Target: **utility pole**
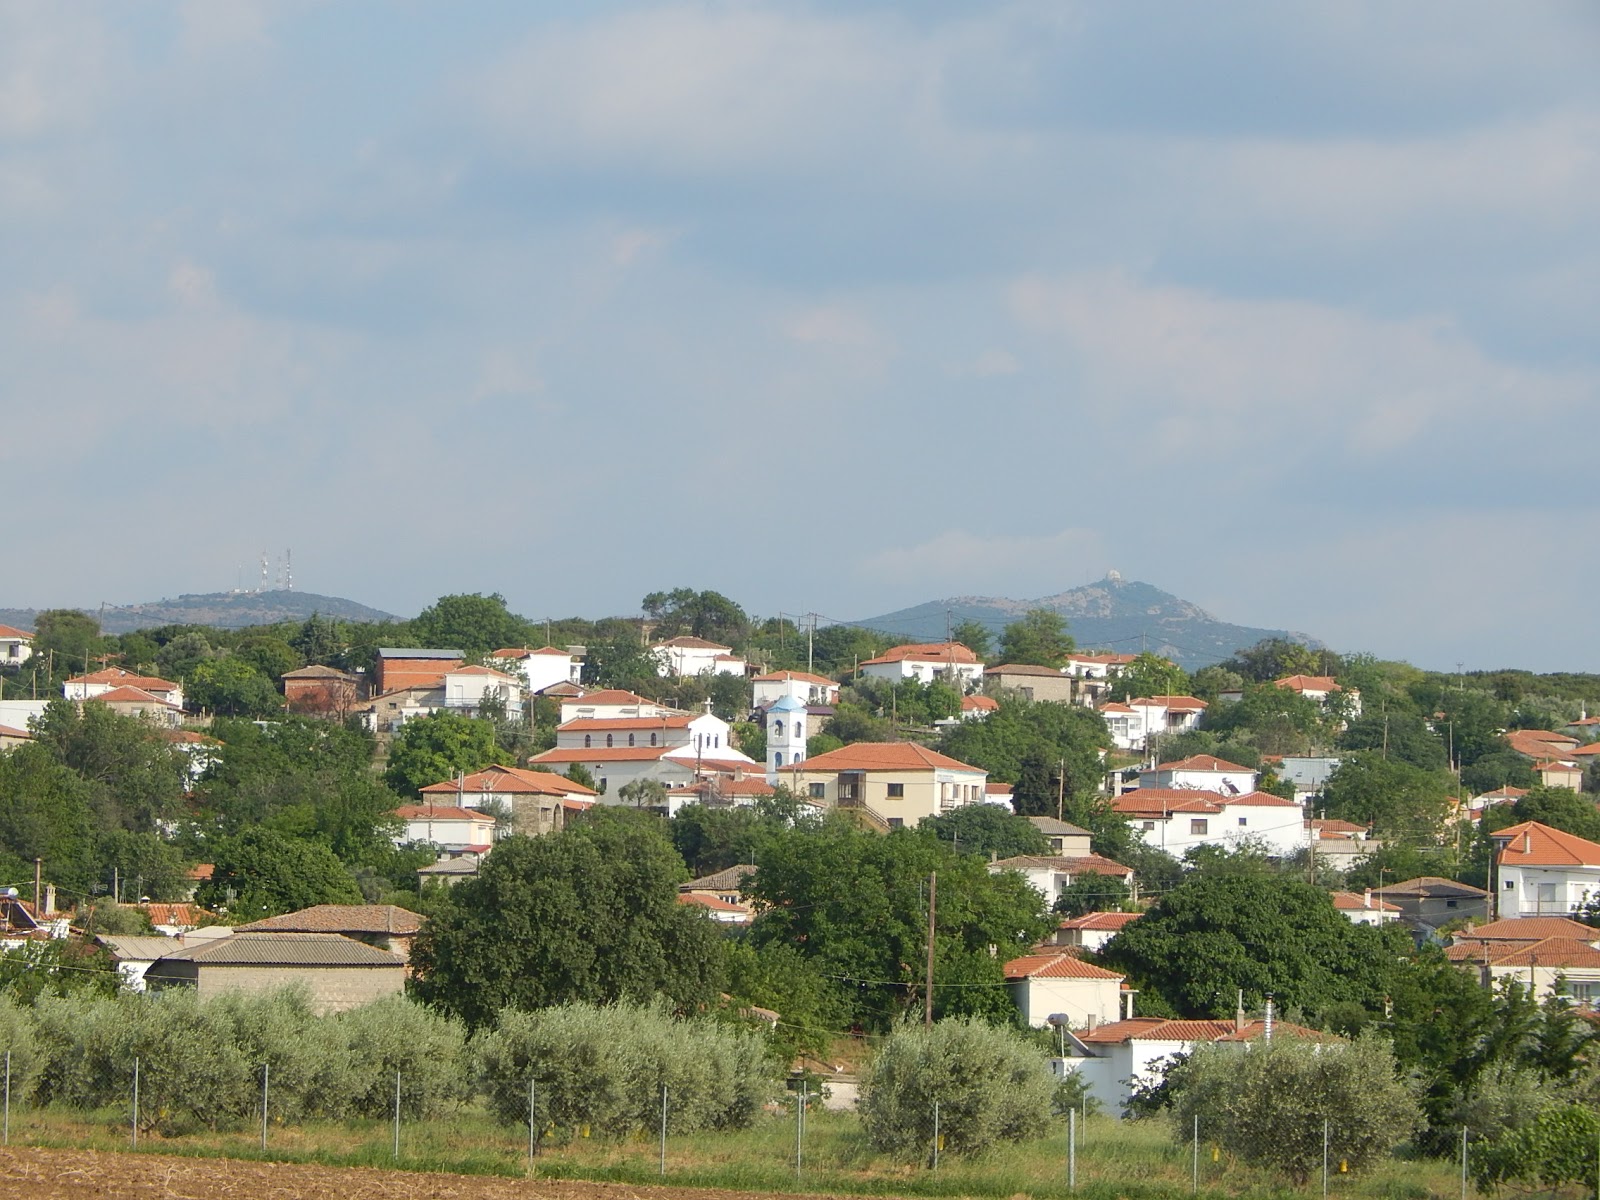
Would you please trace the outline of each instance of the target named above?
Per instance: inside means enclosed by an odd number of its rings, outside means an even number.
[[[931,872],[929,879],[928,927],[927,932],[925,994],[925,1028],[931,1028],[933,1020],[934,997],[933,990],[935,955],[936,903],[936,872]]]
[[[1058,802],[1057,821],[1064,821],[1064,801],[1065,757],[1060,760],[1058,771]]]

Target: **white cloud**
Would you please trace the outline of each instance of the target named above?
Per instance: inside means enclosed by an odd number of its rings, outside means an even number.
[[[109,43],[101,24],[81,6],[57,4],[50,0],[7,0],[0,4],[0,138],[32,139],[69,128],[83,128],[97,110],[109,81]]]
[[[808,309],[791,315],[782,322],[783,333],[792,340],[805,344],[857,349],[880,348],[884,345],[884,339],[866,316],[847,308],[836,305],[825,305]]]
[[[1191,288],[1140,283],[1119,272],[1056,279],[1030,278],[1015,283],[1010,297],[1018,319],[1063,353],[1068,367],[1079,375],[1088,417],[1136,434],[1140,450],[1225,472],[1242,471],[1265,451],[1286,466],[1332,455],[1359,462],[1391,455],[1450,429],[1490,430],[1510,412],[1554,425],[1583,416],[1600,397],[1600,381],[1594,372],[1539,370],[1493,360],[1444,319],[1379,320],[1349,309],[1292,300],[1242,300]]]

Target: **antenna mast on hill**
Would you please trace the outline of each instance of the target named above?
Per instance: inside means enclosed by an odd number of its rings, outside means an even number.
[[[267,591],[268,575],[268,557],[267,552],[263,551],[260,558],[260,582],[257,590],[258,594]]]

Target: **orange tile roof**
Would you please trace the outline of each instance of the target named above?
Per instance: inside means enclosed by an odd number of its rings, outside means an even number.
[[[467,665],[450,670],[445,674],[452,675],[490,676],[508,682],[517,682],[515,677],[494,669],[479,665]]]
[[[1335,891],[1331,893],[1333,906],[1340,911],[1364,911],[1397,912],[1401,911],[1398,906],[1383,900],[1374,894],[1370,896],[1344,891]]]
[[[32,740],[34,736],[30,731],[6,725],[0,724],[0,736]]]
[[[1102,705],[1098,711],[1102,713],[1132,714],[1134,710],[1129,705],[1119,702],[1109,702]]]
[[[1500,788],[1490,792],[1484,793],[1477,799],[1515,800],[1527,794],[1529,789],[1518,788],[1509,785],[1505,785]]]
[[[758,775],[742,779],[708,780],[688,786],[683,790],[694,793],[711,792],[724,796],[765,796],[775,794],[775,788]]]
[[[558,732],[609,732],[639,730],[684,729],[697,717],[685,714],[664,716],[609,718],[598,717],[586,718],[575,718],[557,726]]]
[[[1191,1041],[1213,1041],[1234,1031],[1234,1022],[1219,1020],[1179,1020],[1156,1017],[1137,1017],[1104,1025],[1075,1035],[1079,1041],[1089,1044],[1118,1044],[1132,1040]]]
[[[563,701],[563,706],[615,706],[652,705],[656,703],[638,694],[622,689],[603,689]]]
[[[985,784],[985,793],[989,795],[1012,795],[1014,792],[1014,784],[995,782],[989,782]]]
[[[1092,912],[1073,918],[1063,919],[1059,924],[1060,929],[1095,930],[1119,930],[1140,918],[1143,914],[1135,912]]]
[[[1135,661],[1138,656],[1127,654],[1108,653],[1100,654],[1086,654],[1074,653],[1067,656],[1067,662],[1072,663],[1086,663],[1110,665],[1128,665]]]
[[[1600,844],[1573,835],[1536,822],[1526,822],[1495,831],[1489,836],[1501,848],[1496,860],[1499,864],[1510,866],[1600,866]]]
[[[1337,836],[1341,834],[1356,834],[1368,832],[1370,827],[1339,819],[1314,818],[1307,822],[1309,828],[1317,832],[1320,837]]]
[[[1600,755],[1600,742],[1596,742],[1581,746],[1566,752],[1573,758],[1585,758]]]
[[[91,702],[110,704],[136,703],[143,704],[153,704],[173,709],[179,706],[136,687],[124,685],[115,688],[91,698]]]
[[[36,635],[32,632],[26,631],[7,625],[0,624],[0,638],[8,639],[21,639],[30,640]]]
[[[1191,755],[1183,759],[1159,764],[1156,770],[1165,771],[1236,772],[1253,773],[1251,768],[1210,755]]]
[[[1332,676],[1311,676],[1298,674],[1274,680],[1275,686],[1299,693],[1308,691],[1331,692],[1343,690]]]
[[[493,822],[493,818],[479,811],[461,807],[419,804],[399,805],[393,813],[402,820],[417,820]]]
[[[1492,957],[1488,964],[1493,967],[1542,967],[1551,968],[1584,967],[1589,968],[1600,967],[1600,950],[1591,945],[1587,939],[1552,937],[1530,944],[1522,944],[1502,955]],[[1588,930],[1599,938],[1600,930]]]
[[[875,658],[863,661],[861,666],[895,663],[906,661],[941,663],[976,664],[979,660],[973,651],[959,642],[908,644],[895,647]]]
[[[419,789],[424,794],[486,793],[509,794],[572,795],[594,796],[598,793],[584,785],[549,772],[528,770],[504,766],[493,766],[466,776],[460,781],[446,780]]]
[[[148,916],[153,925],[173,925],[194,928],[202,927],[212,919],[212,915],[206,910],[195,905],[186,903],[147,903],[141,906]]]
[[[1503,919],[1458,931],[1454,936],[1457,942],[1472,941],[1514,941],[1531,942],[1553,937],[1576,937],[1589,940],[1600,940],[1600,931],[1574,920],[1562,917],[1519,917]]]
[[[1060,668],[1030,664],[1003,664],[985,668],[984,675],[1012,675],[1057,678],[1065,678],[1064,672]]]
[[[692,649],[711,649],[726,653],[731,651],[731,647],[693,636],[681,635],[656,644],[656,648],[667,647]]]
[[[647,761],[662,758],[672,747],[652,746],[632,747],[552,749],[530,757],[527,761],[531,763],[563,763],[629,761]]]
[[[1008,961],[1003,968],[1004,977],[1009,981],[1023,979],[1079,979],[1122,980],[1123,975],[1083,961],[1076,956],[1059,952],[1051,954],[1031,954]]]
[[[836,681],[822,676],[802,671],[781,671],[754,676],[752,682],[778,682],[795,681],[830,687],[839,687]]]
[[[963,697],[961,704],[962,711],[997,711],[1000,704],[992,697],[981,695]]]
[[[1217,814],[1223,811],[1219,794],[1179,789],[1139,788],[1111,799],[1111,807],[1114,812],[1126,816],[1165,816],[1172,813],[1189,812]]]
[[[678,905],[699,906],[711,911],[743,914],[748,916],[752,913],[748,905],[728,902],[716,896],[693,892],[679,892],[676,897]]]
[[[1169,710],[1188,711],[1203,711],[1208,708],[1208,702],[1191,696],[1162,695],[1158,696],[1137,698],[1128,702],[1135,707],[1163,707]]]
[[[800,772],[817,771],[914,771],[940,769],[957,770],[975,774],[984,773],[982,768],[969,765],[912,742],[882,743],[862,742],[846,746],[794,764],[792,769]]]
[[[1052,870],[1069,874],[1080,873],[1132,876],[1132,869],[1103,856],[1092,854],[1083,856],[1045,855],[1020,855],[994,861],[988,865],[992,868],[1023,871],[1034,870]]]

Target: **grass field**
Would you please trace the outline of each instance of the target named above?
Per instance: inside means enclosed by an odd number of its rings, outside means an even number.
[[[1069,1190],[1065,1126],[1049,1139],[1023,1145],[1003,1145],[975,1158],[910,1165],[889,1160],[870,1149],[853,1113],[809,1113],[798,1170],[793,1112],[769,1114],[748,1130],[670,1137],[666,1149],[666,1182],[677,1186],[725,1188],[766,1193],[792,1192],[922,1196],[1159,1198],[1185,1196],[1191,1193],[1192,1147],[1174,1142],[1165,1124],[1090,1117],[1080,1134],[1076,1192]],[[140,1134],[139,1150],[168,1154],[426,1170],[523,1177],[530,1172],[525,1131],[497,1125],[479,1111],[465,1110],[447,1119],[401,1125],[399,1161],[393,1155],[393,1125],[372,1120],[269,1126],[266,1150],[262,1150],[259,1126],[167,1137]],[[530,1166],[537,1178],[661,1184],[660,1147],[655,1138],[614,1141],[579,1138],[567,1145],[543,1147]],[[1363,1176],[1332,1174],[1329,1193],[1350,1200],[1426,1200],[1460,1195],[1459,1173],[1453,1163],[1396,1159]],[[48,1110],[12,1113],[11,1145],[125,1151],[131,1142],[126,1113],[76,1114]],[[1320,1178],[1304,1190],[1230,1159],[1202,1141],[1199,1166],[1201,1192],[1219,1196],[1320,1195]]]

